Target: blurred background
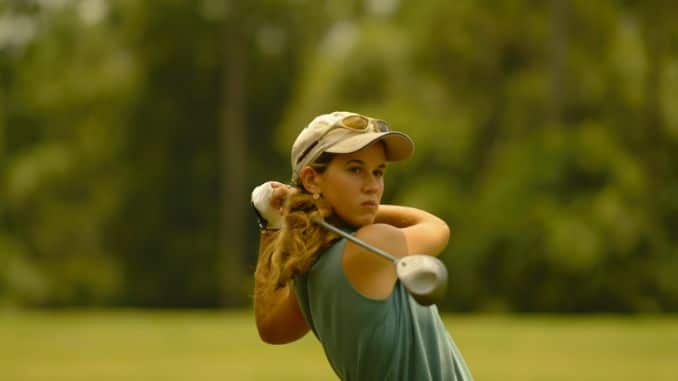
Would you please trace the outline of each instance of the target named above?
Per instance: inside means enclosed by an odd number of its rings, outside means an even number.
[[[450,290],[440,310],[457,313],[590,313],[655,314],[678,311],[678,4],[669,0],[429,1],[369,0],[195,0],[0,0],[0,306],[3,310],[94,308],[249,310],[259,231],[249,204],[250,189],[267,180],[289,181],[289,150],[296,134],[317,114],[346,109],[386,120],[392,128],[408,132],[418,144],[414,159],[390,167],[384,202],[424,208],[444,218],[454,230],[449,246],[441,256],[450,271]]]

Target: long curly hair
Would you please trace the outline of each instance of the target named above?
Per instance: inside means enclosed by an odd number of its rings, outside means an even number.
[[[299,182],[292,185],[297,189],[287,197],[283,206],[284,224],[280,231],[276,232],[272,242],[265,248],[256,269],[255,276],[258,283],[264,285],[262,292],[271,292],[291,284],[296,277],[307,272],[315,260],[317,254],[328,247],[338,239],[338,235],[313,222],[313,218],[321,218],[325,219],[333,215],[332,206],[322,197],[315,199]],[[319,173],[323,173],[333,156],[329,154],[322,154],[311,166]]]

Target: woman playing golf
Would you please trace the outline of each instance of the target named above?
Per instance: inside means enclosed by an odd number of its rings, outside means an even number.
[[[469,370],[444,325],[435,306],[422,306],[415,301],[402,284],[392,263],[314,223],[314,219],[321,218],[361,240],[398,258],[414,254],[438,255],[448,243],[449,229],[445,222],[431,214],[414,208],[380,204],[383,193],[386,163],[404,160],[412,155],[415,145],[407,135],[389,129],[383,121],[348,112],[336,112],[316,117],[297,137],[292,148],[292,186],[269,181],[253,190],[253,204],[260,218],[261,236],[260,252],[255,274],[254,306],[257,328],[263,341],[274,344],[283,344],[299,339],[311,329],[321,343],[332,367],[340,379],[364,381],[383,380],[472,380]]]

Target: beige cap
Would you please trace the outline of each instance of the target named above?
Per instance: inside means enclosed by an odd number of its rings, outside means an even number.
[[[291,153],[291,161],[293,173],[293,182],[297,182],[299,171],[317,159],[323,152],[336,153],[349,153],[357,151],[376,141],[383,141],[386,147],[385,152],[387,161],[392,162],[404,160],[412,156],[414,149],[414,141],[404,133],[390,130],[384,121],[349,112],[335,112],[328,114],[324,114],[316,117],[303,129],[294,142]]]

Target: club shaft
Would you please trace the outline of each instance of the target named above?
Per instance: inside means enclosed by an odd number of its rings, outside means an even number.
[[[314,218],[313,221],[324,227],[329,230],[332,231],[358,245],[395,263],[397,262],[397,259],[391,255],[357,238],[343,231],[321,219],[317,218]]]

